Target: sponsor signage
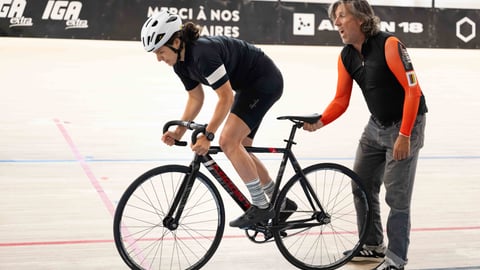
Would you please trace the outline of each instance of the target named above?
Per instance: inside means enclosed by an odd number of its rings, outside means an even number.
[[[156,11],[163,10],[178,14],[184,21],[192,21],[202,26],[202,35],[224,35],[242,39],[258,44],[319,45],[342,45],[335,26],[328,17],[328,4],[301,2],[257,1],[153,0],[134,1],[130,0],[100,1],[95,0],[0,0],[0,36],[95,39],[132,40],[139,40],[140,29],[146,18]],[[480,40],[477,27],[480,23],[480,10],[379,6],[374,6],[375,13],[381,18],[381,29],[395,34],[409,47],[438,48],[480,48]]]

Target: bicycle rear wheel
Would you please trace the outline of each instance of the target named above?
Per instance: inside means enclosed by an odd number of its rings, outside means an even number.
[[[117,250],[126,264],[132,269],[199,269],[212,257],[218,246],[223,235],[225,220],[224,206],[218,191],[211,181],[199,171],[195,180],[181,217],[176,228],[168,228],[165,224],[165,219],[184,179],[190,170],[187,166],[169,165],[155,168],[145,173],[135,180],[127,189],[119,201],[114,218],[114,237]]]
[[[305,178],[298,174],[291,178],[279,194],[278,201],[282,202],[287,197],[297,203],[297,208],[284,224],[280,224],[278,218],[274,218],[273,225],[281,229],[274,231],[275,241],[283,256],[292,264],[302,269],[335,269],[347,263],[362,246],[365,240],[368,229],[370,216],[370,199],[359,178],[353,171],[339,164],[327,163],[313,165],[303,170]],[[280,213],[280,205],[277,205],[277,213]]]

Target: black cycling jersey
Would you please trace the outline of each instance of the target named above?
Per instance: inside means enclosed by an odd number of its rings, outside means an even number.
[[[194,88],[200,83],[211,86],[215,90],[229,80],[234,90],[238,91],[249,87],[249,84],[253,82],[259,74],[256,72],[252,72],[256,66],[259,58],[264,57],[264,53],[258,48],[244,41],[223,36],[216,36],[212,37],[201,37],[193,43],[185,45],[185,57],[183,62],[178,62],[174,66],[175,71],[182,81],[186,89],[190,90]]]
[[[250,138],[254,137],[263,118],[272,105],[281,97],[283,90],[283,76],[272,60],[260,49],[242,40],[221,36],[213,37],[201,37],[193,43],[186,44],[184,61],[177,62],[174,66],[174,70],[184,84],[186,90],[192,90],[201,83],[216,89],[229,81],[233,89],[236,93],[231,112],[235,114],[251,128]]]

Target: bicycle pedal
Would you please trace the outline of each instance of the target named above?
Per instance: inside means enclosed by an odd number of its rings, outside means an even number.
[[[249,228],[244,230],[248,238],[253,242],[259,244],[265,243],[273,241],[273,234],[268,228],[261,226],[252,226]]]

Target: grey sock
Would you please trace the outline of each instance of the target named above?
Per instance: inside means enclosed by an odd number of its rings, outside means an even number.
[[[267,185],[263,186],[263,190],[270,200],[271,202],[273,194],[275,185],[275,182],[274,181],[270,181]]]
[[[246,185],[251,195],[252,199],[252,204],[262,209],[268,208],[269,204],[269,203],[261,186],[259,179],[256,179],[252,181],[247,183],[246,184]]]

